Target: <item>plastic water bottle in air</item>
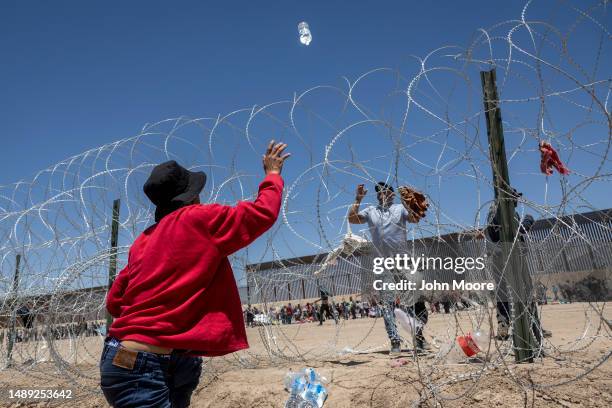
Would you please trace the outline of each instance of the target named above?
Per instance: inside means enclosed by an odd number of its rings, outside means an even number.
[[[298,30],[300,38],[300,42],[305,45],[308,46],[312,40],[312,35],[309,29],[309,27],[308,23],[304,22],[300,22],[298,25]]]

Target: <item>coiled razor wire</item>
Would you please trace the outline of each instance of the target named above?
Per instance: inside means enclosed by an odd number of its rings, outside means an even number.
[[[201,202],[227,204],[254,199],[261,176],[260,155],[271,138],[288,143],[293,154],[285,169],[286,184],[279,222],[256,243],[230,257],[241,286],[249,283],[250,295],[263,307],[279,303],[271,289],[302,280],[318,279],[327,285],[338,260],[350,266],[347,273],[357,280],[372,272],[361,251],[367,238],[363,229],[348,226],[346,217],[357,183],[371,186],[381,179],[395,185],[410,185],[426,193],[431,204],[427,218],[409,227],[408,238],[414,255],[419,256],[423,239],[429,239],[427,251],[467,251],[447,240],[448,234],[458,234],[475,255],[487,253],[487,240],[473,240],[473,232],[486,226],[486,212],[493,204],[493,186],[479,72],[496,68],[511,182],[524,193],[516,210],[552,222],[546,235],[530,234],[527,245],[542,257],[538,271],[531,270],[534,279],[555,272],[570,252],[591,260],[594,270],[603,271],[603,284],[610,283],[612,236],[610,213],[605,211],[586,228],[568,216],[608,207],[612,165],[609,155],[612,139],[610,104],[612,63],[607,0],[587,6],[558,1],[555,18],[532,11],[535,1],[527,1],[518,17],[478,30],[468,47],[444,45],[402,67],[373,69],[353,80],[344,77],[341,83],[315,86],[282,101],[246,107],[223,115],[197,118],[179,117],[145,125],[138,134],[76,155],[41,171],[30,180],[0,187],[1,330],[0,359],[7,374],[14,369],[37,381],[67,381],[88,395],[98,393],[96,365],[105,331],[105,297],[112,254],[109,243],[113,199],[121,199],[119,265],[125,265],[128,246],[153,220],[153,209],[141,188],[153,165],[173,158],[192,170],[204,170],[209,178]],[[580,369],[573,378],[561,380],[535,379],[514,367],[512,344],[493,340],[483,346],[486,355],[479,364],[452,364],[453,339],[467,331],[494,330],[495,318],[490,298],[479,293],[467,299],[474,306],[447,319],[444,334],[429,337],[436,350],[433,358],[415,358],[418,381],[426,387],[419,401],[454,401],[472,394],[481,380],[500,368],[525,392],[560,387],[579,380],[610,360],[610,351],[587,362],[581,357],[596,344],[612,345],[606,302],[610,291],[597,298],[582,299],[582,328],[561,345],[544,338],[538,351],[539,359],[552,359],[563,370]],[[262,325],[255,328],[265,352],[249,350],[206,361],[204,371],[213,379],[222,366],[256,368],[268,364],[322,361],[334,356],[385,349],[388,344],[365,345],[374,330],[382,330],[377,317],[353,344],[341,344],[341,333],[351,322],[340,319],[333,336],[307,348],[296,343],[309,326]],[[539,141],[551,142],[572,172],[568,177],[539,173]],[[266,260],[282,266],[249,280],[246,267]],[[328,256],[305,266],[290,259],[318,252]],[[489,266],[480,274],[465,274],[466,281],[492,280]],[[457,394],[451,386],[470,380],[472,385]],[[28,316],[34,316],[33,328],[22,327]],[[15,326],[16,340],[9,346],[11,324]],[[22,256],[18,276],[15,280],[16,255]]]

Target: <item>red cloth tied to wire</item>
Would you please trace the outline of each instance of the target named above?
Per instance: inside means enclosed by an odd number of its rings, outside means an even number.
[[[561,174],[568,175],[570,172],[561,161],[556,151],[549,142],[541,141],[539,145],[539,149],[541,153],[541,161],[540,166],[542,173],[548,175],[552,175],[553,171],[553,167]]]

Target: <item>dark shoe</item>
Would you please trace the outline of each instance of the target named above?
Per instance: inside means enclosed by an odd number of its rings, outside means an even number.
[[[510,339],[509,332],[509,325],[508,325],[504,323],[499,323],[498,326],[497,334],[494,338],[501,341],[506,341]]]
[[[422,330],[419,330],[415,336],[415,348],[418,354],[419,353],[426,353],[430,351],[431,351],[431,347],[427,341],[425,339],[422,333]]]
[[[390,353],[394,353],[394,354],[402,352],[401,351],[401,342],[398,340],[393,340],[395,341],[391,341],[391,348]]]

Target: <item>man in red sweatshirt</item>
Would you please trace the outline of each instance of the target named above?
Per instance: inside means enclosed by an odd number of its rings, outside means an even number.
[[[283,165],[289,154],[282,154],[288,145],[271,141],[262,159],[266,176],[259,186],[258,198],[253,202],[240,202],[234,207],[215,204],[201,205],[198,197],[207,178],[203,172],[191,172],[172,160],[156,166],[144,186],[144,192],[156,206],[155,224],[144,231],[134,242],[129,252],[127,265],[118,275],[107,295],[107,310],[115,318],[109,330],[100,362],[101,388],[108,402],[114,407],[189,407],[190,398],[199,381],[202,361],[200,356],[218,356],[248,348],[239,295],[228,256],[251,243],[271,227],[277,219],[281,204],[283,181],[280,175]]]

